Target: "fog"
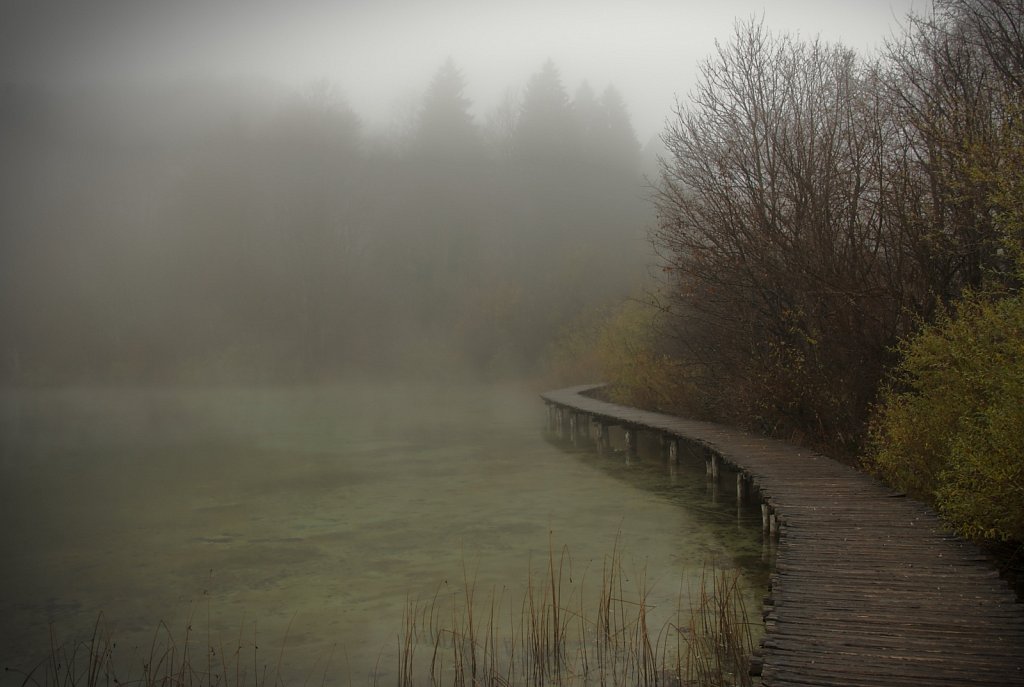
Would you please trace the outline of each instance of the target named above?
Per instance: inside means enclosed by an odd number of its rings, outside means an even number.
[[[645,233],[651,219],[643,175],[653,173],[660,127],[689,85],[699,60],[736,17],[763,11],[767,24],[843,40],[857,47],[878,45],[908,8],[907,3],[717,3],[710,10],[691,3],[499,3],[495,2],[141,3],[108,0],[94,3],[6,2],[0,29],[0,113],[2,204],[0,211],[0,382],[21,384],[145,380],[309,380],[357,370],[466,370],[500,376],[532,372],[554,336],[573,318],[636,293],[649,259]]]
[[[47,653],[51,623],[61,638],[88,638],[100,611],[124,648],[145,647],[161,618],[178,630],[204,602],[207,632],[259,627],[276,647],[292,631],[289,650],[299,676],[337,646],[352,685],[373,671],[394,672],[380,648],[393,640],[408,599],[426,598],[478,560],[481,586],[516,589],[525,561],[565,542],[593,572],[621,536],[662,590],[704,577],[706,562],[751,576],[751,599],[763,581],[759,522],[704,482],[704,463],[668,468],[652,443],[645,461],[560,450],[539,437],[543,407],[520,382],[537,376],[554,341],[574,324],[642,292],[653,259],[646,232],[654,220],[646,178],[656,174],[660,131],[718,37],[729,35],[734,18],[763,13],[766,25],[873,49],[895,27],[911,0],[757,2],[404,0],[198,2],[0,0],[0,515],[0,543],[13,562],[0,568],[0,663],[25,671]],[[14,669],[0,683],[22,684]]]
[[[859,50],[875,47],[912,5],[912,0],[787,0],[783,1],[729,0],[714,3],[665,0],[618,1],[612,0],[504,1],[320,0],[286,3],[272,0],[154,3],[108,0],[85,3],[9,0],[2,5],[6,18],[0,30],[0,78],[82,84],[98,79],[143,82],[195,76],[262,77],[293,86],[323,77],[340,85],[357,111],[376,125],[401,115],[441,62],[451,55],[466,71],[473,113],[481,117],[500,102],[507,88],[523,87],[530,72],[547,58],[555,60],[571,83],[590,78],[598,86],[615,83],[629,102],[642,141],[658,133],[676,95],[684,95],[692,83],[696,61],[713,49],[715,38],[727,35],[735,18],[763,14],[769,27],[840,40]]]
[[[535,73],[514,127],[478,125],[467,113],[459,68],[446,61],[432,79],[416,118],[403,136],[376,138],[365,135],[359,118],[327,84],[277,93],[246,81],[182,83],[173,88],[82,92],[63,96],[25,86],[6,89],[6,154],[3,255],[3,377],[17,383],[120,381],[291,381],[367,369],[434,370],[463,369],[500,374],[530,367],[558,328],[583,308],[626,295],[641,269],[645,218],[638,146],[618,92],[579,90],[574,110],[553,64]]]

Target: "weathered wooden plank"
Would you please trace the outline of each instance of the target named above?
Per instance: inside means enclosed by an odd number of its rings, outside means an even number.
[[[903,635],[884,635],[877,637],[865,634],[851,634],[847,637],[807,634],[783,637],[768,637],[762,646],[775,652],[787,650],[805,657],[813,652],[830,654],[846,652],[859,653],[874,653],[912,650],[923,655],[934,653],[940,654],[948,660],[981,660],[987,665],[1010,663],[1007,654],[1012,647],[1009,640],[998,644],[971,641],[961,633],[955,638],[963,644],[961,650],[955,653],[942,651],[935,648],[942,645],[950,638],[943,635],[923,635],[916,641],[906,641]]]
[[[939,614],[931,615],[919,614],[915,617],[904,613],[887,613],[882,609],[865,609],[860,611],[834,608],[819,610],[795,605],[789,606],[775,606],[773,610],[766,610],[765,619],[778,625],[805,625],[809,627],[831,628],[848,628],[862,630],[922,627],[948,628],[951,634],[958,628],[976,632],[978,637],[986,637],[994,641],[999,637],[1020,635],[1021,625],[1009,614],[958,616],[955,622],[952,613],[947,613],[946,618]]]
[[[965,660],[958,662],[943,654],[926,654],[898,649],[892,651],[869,654],[857,653],[845,653],[831,648],[823,651],[812,651],[808,649],[797,652],[773,651],[771,662],[765,665],[791,668],[816,666],[820,672],[847,672],[836,670],[842,667],[856,670],[862,674],[895,674],[907,677],[937,675],[965,680],[982,676],[1003,680],[1011,680],[1015,677],[1024,677],[1010,661],[1005,659],[996,659],[986,662]]]
[[[763,668],[762,680],[765,687],[780,685],[858,686],[873,687],[880,685],[906,685],[936,687],[962,687],[966,685],[1022,685],[1019,677],[998,672],[980,673],[973,672],[948,674],[942,670],[930,667],[919,670],[901,670],[899,664],[888,666],[845,664],[831,666],[827,661],[815,664],[784,664],[777,667],[767,665]]]

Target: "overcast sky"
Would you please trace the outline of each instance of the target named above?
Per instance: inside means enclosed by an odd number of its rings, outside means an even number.
[[[518,88],[549,56],[559,67],[570,94],[584,78],[598,91],[613,82],[626,97],[641,141],[658,133],[677,96],[685,96],[693,83],[697,62],[712,51],[715,38],[728,38],[734,19],[763,14],[768,27],[842,42],[866,52],[879,46],[911,8],[923,12],[930,4],[920,0],[377,0],[0,0],[0,80],[67,84],[217,77],[258,77],[299,86],[324,78],[333,83],[371,127],[400,116],[448,55],[462,68],[477,115],[484,116],[510,88]]]

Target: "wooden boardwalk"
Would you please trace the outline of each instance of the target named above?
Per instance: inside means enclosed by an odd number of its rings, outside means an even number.
[[[779,538],[769,597],[765,606],[766,633],[760,651],[760,672],[763,685],[1024,685],[1024,607],[976,547],[944,530],[936,515],[925,506],[893,492],[870,476],[809,450],[726,427],[612,404],[581,395],[594,385],[542,393],[554,418],[574,427],[597,428],[597,441],[602,441],[601,426],[617,425],[627,429],[630,442],[638,430],[657,432],[673,446],[680,438],[704,448],[709,460],[724,461],[740,472],[739,487],[755,486]]]

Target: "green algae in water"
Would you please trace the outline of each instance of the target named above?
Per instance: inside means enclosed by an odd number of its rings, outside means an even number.
[[[24,669],[47,654],[51,622],[63,639],[85,638],[101,611],[122,652],[147,651],[159,620],[176,632],[190,623],[200,635],[252,638],[268,648],[286,644],[283,670],[299,679],[328,659],[340,681],[362,684],[375,669],[395,670],[384,657],[394,652],[407,600],[429,598],[444,584],[458,585],[468,564],[479,589],[518,590],[525,585],[530,560],[544,560],[552,540],[569,548],[577,570],[597,571],[619,539],[634,570],[643,570],[649,587],[666,601],[702,574],[706,562],[739,569],[756,587],[766,569],[760,558],[759,526],[739,519],[725,496],[713,504],[702,474],[674,473],[655,458],[631,462],[557,447],[542,437],[544,407],[533,394],[518,387],[445,387],[361,383],[327,388],[89,389],[3,392],[0,472],[3,550],[14,553],[0,570],[0,664]]]

